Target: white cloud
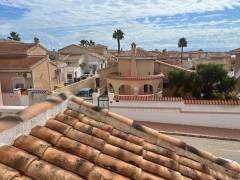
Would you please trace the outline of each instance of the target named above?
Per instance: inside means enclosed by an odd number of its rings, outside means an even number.
[[[202,13],[220,10],[238,8],[240,7],[240,0],[156,0],[66,0],[62,1],[56,0],[20,0],[0,0],[0,4],[13,6],[21,8],[27,8],[28,10],[21,19],[5,22],[0,25],[0,32],[5,35],[11,30],[15,30],[21,33],[26,40],[32,40],[32,36],[38,35],[45,45],[50,48],[59,47],[72,43],[78,43],[80,39],[92,39],[98,42],[106,44],[112,47],[116,44],[112,38],[112,31],[118,27],[122,28],[126,35],[125,39],[123,43],[124,48],[128,48],[131,41],[135,41],[143,47],[148,49],[163,48],[176,48],[176,42],[179,37],[184,36],[188,37],[193,48],[199,46],[209,48],[231,48],[239,43],[239,40],[232,38],[232,34],[240,35],[236,28],[220,28],[215,26],[221,24],[227,24],[229,20],[191,23],[185,23],[186,17],[181,20],[178,25],[174,25],[161,23],[161,18],[166,16],[171,17],[179,14]],[[134,20],[138,18],[144,18],[144,24]],[[148,17],[158,17],[155,21],[151,21]],[[229,23],[234,24],[240,22],[236,20]],[[200,37],[206,38],[207,43]],[[221,37],[226,40],[220,42]]]

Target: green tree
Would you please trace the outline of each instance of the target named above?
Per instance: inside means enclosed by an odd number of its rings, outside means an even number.
[[[229,77],[227,73],[224,69],[222,65],[212,64],[205,65],[201,64],[197,66],[195,85],[198,92],[196,95],[197,97],[201,96],[204,99],[216,99],[216,94],[225,94],[224,96],[228,94],[233,91],[235,87],[236,81],[234,77]]]
[[[21,41],[20,34],[19,34],[16,32],[11,32],[9,37],[8,38],[8,39],[17,41]]]
[[[86,40],[81,40],[80,43],[80,45],[84,47],[88,47],[96,44],[95,43],[95,42],[91,40],[90,41]]]
[[[180,97],[185,97],[188,93],[192,91],[194,84],[194,78],[195,78],[193,73],[191,74],[187,74],[186,72],[182,71],[172,71],[168,73],[169,87],[171,89],[171,93],[175,96]]]
[[[167,49],[163,49],[162,52],[163,53],[167,53]]]
[[[117,40],[118,48],[118,53],[120,53],[120,39],[121,41],[124,37],[124,34],[122,30],[120,29],[116,29],[113,33],[112,37],[114,37],[112,38]]]
[[[171,71],[168,75],[170,91],[176,96],[185,97],[190,94],[194,97],[198,99],[234,99],[237,97],[235,92],[234,92],[236,81],[234,77],[229,77],[226,71],[224,70],[222,65],[210,64],[206,65],[198,65],[196,73],[189,73],[178,71]]]
[[[178,43],[178,47],[181,48],[181,60],[182,62],[183,54],[183,48],[186,47],[187,47],[187,43],[188,43],[185,37],[183,37],[179,39]]]

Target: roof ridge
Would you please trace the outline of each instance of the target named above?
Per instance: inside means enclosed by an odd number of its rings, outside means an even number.
[[[240,165],[236,163],[230,162],[222,158],[216,156],[210,153],[203,150],[201,150],[190,145],[180,140],[175,138],[168,135],[162,134],[155,130],[140,124],[139,124],[133,120],[128,118],[121,115],[119,115],[109,111],[110,110],[100,108],[88,102],[84,101],[84,99],[74,96],[73,96],[71,100],[79,105],[84,106],[93,110],[93,111],[100,112],[100,114],[105,115],[103,116],[108,116],[124,124],[132,127],[135,129],[154,137],[162,141],[162,140],[173,145],[182,150],[190,153],[187,153],[188,157],[189,155],[192,157],[191,158],[196,158],[196,156],[206,159],[223,168],[225,168],[232,171],[240,173]],[[191,155],[192,154],[196,155],[194,156],[191,156]]]

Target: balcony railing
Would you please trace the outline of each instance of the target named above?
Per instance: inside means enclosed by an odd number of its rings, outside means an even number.
[[[164,78],[164,74],[160,73],[162,74],[151,75],[141,76],[121,76],[117,74],[112,74],[108,76],[109,79],[124,80],[148,80],[159,79]]]

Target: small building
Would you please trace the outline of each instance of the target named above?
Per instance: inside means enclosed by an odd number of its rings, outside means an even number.
[[[206,56],[198,59],[194,59],[192,60],[193,68],[198,68],[196,67],[200,64],[218,64],[222,65],[225,70],[228,71],[232,71],[232,69],[231,56],[225,53],[221,52],[206,52]]]
[[[67,64],[66,68],[67,74],[66,80],[68,81],[66,83],[75,81],[75,80],[79,78],[84,74],[96,74],[98,70],[106,67],[107,65],[107,61],[104,55],[106,51],[103,51],[102,47],[98,46],[90,47],[89,48],[78,45],[73,44],[63,48],[58,51],[59,55],[58,56],[58,60],[66,63]]]
[[[54,86],[60,83],[58,77],[57,66],[49,61],[48,50],[41,46],[38,39],[36,38],[34,43],[26,43],[14,41],[6,41],[0,42],[0,81],[2,85],[2,92],[12,92],[16,88],[20,88],[27,89],[31,88],[36,89],[42,89],[50,91],[54,89]]]
[[[140,48],[137,48],[135,43],[132,43],[130,51],[125,51],[115,56],[118,58],[118,72],[110,74],[107,79],[108,92],[114,92],[117,96],[118,94],[123,95],[147,95],[145,94],[153,95],[161,91],[163,82],[164,75],[162,73],[156,74],[154,70],[154,63],[158,58],[155,54],[144,50]]]

